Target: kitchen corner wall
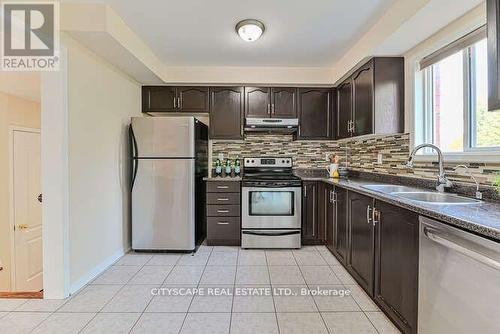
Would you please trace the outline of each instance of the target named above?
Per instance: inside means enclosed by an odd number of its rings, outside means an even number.
[[[403,134],[334,141],[294,141],[292,135],[264,135],[247,135],[245,141],[225,141],[211,140],[212,160],[216,160],[219,153],[223,153],[225,158],[233,159],[251,156],[292,156],[294,163],[294,168],[325,168],[328,164],[325,158],[325,154],[335,154],[340,156],[342,164],[345,164],[346,158],[350,167],[355,170],[376,173],[432,179],[436,179],[437,162],[414,162],[415,169],[409,169],[405,166],[409,153],[409,134]],[[491,164],[479,163],[466,163],[473,175],[484,185],[492,185],[496,173],[500,172],[500,163]],[[446,171],[451,180],[470,183],[470,176],[464,174],[462,170],[457,173],[452,170],[457,163],[445,164]],[[382,153],[383,159],[381,164],[377,163],[377,154]]]

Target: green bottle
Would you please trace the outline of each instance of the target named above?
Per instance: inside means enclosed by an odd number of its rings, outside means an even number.
[[[234,170],[235,175],[238,176],[239,176],[241,171],[240,162],[239,158],[238,157],[235,161]]]
[[[217,158],[215,165],[215,172],[216,176],[220,176],[222,172],[222,164],[220,160],[218,159]]]

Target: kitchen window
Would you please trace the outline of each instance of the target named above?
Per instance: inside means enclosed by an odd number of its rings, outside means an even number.
[[[415,144],[426,143],[432,143],[441,148],[443,152],[461,154],[468,153],[491,152],[500,150],[500,111],[488,112],[487,107],[488,92],[487,81],[487,53],[486,32],[484,26],[426,57],[420,62],[422,87],[421,101],[417,101],[417,112],[415,121]],[[424,151],[429,155],[432,151]]]

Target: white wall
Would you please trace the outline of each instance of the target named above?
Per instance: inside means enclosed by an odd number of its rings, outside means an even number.
[[[130,248],[130,226],[128,210],[128,155],[127,126],[132,116],[140,116],[140,85],[136,82],[73,40],[65,34],[62,41],[68,47],[68,94],[69,214],[70,292],[76,291]]]

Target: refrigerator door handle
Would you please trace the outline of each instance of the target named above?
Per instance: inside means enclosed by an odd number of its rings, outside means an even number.
[[[131,159],[132,164],[131,181],[131,191],[132,191],[135,181],[137,174],[139,161],[137,157],[138,157],[138,147],[136,139],[134,133],[132,125],[132,123],[129,127],[129,133],[132,146],[131,148],[132,150],[131,155],[132,155]]]

